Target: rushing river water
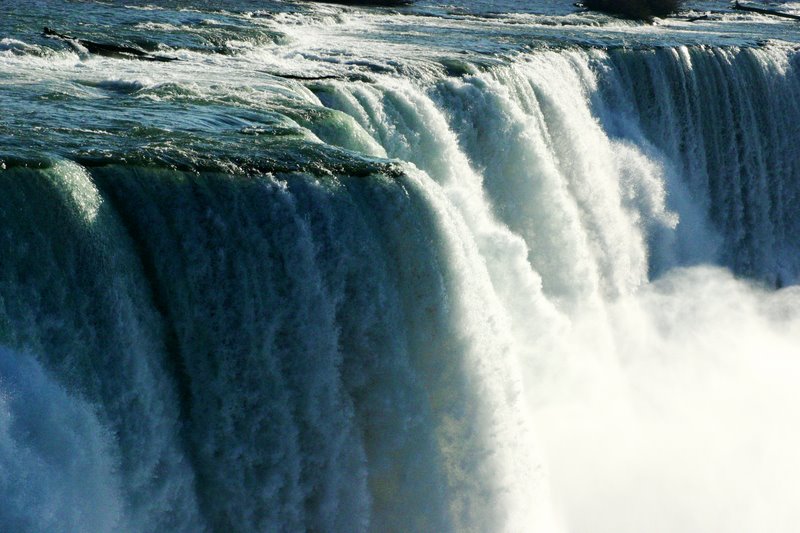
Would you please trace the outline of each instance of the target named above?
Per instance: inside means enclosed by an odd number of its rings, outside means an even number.
[[[800,101],[800,27],[795,22],[732,11],[725,2],[692,2],[684,15],[645,25],[580,11],[569,0],[423,2],[391,10],[273,1],[135,1],[0,0],[0,530],[19,532],[193,532],[362,531],[590,533],[791,533],[800,521]],[[80,39],[135,47],[176,61],[145,61],[97,56],[78,43],[41,36],[44,25]],[[800,13],[800,4],[776,7]]]

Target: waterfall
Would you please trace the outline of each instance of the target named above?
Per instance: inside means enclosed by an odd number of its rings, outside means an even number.
[[[275,109],[292,123],[294,137],[276,143],[257,165],[88,155],[34,162],[9,159],[0,174],[0,492],[0,527],[20,531],[448,531],[617,532],[792,531],[800,516],[793,499],[799,475],[796,384],[800,378],[800,252],[797,248],[800,167],[792,141],[800,137],[800,84],[794,51],[776,45],[762,48],[542,49],[450,76],[432,68],[415,77],[380,73],[366,80],[325,80],[286,89]]]

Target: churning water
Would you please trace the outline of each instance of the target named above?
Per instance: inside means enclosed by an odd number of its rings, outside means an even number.
[[[696,13],[713,10],[707,21],[668,20],[651,27],[579,12],[568,2],[419,4],[402,10],[362,9],[280,2],[87,2],[0,0],[0,530],[25,532],[286,531],[433,531],[622,533],[793,532],[800,521],[800,113],[800,33],[792,24],[733,12],[716,2],[690,4]],[[127,44],[180,59],[167,63],[105,58],[38,34],[45,25],[82,38]]]

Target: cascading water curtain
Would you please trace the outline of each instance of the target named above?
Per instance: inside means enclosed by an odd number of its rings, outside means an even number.
[[[469,40],[481,53],[448,42],[431,52],[417,26],[397,24],[402,15],[280,5],[273,12],[183,8],[91,4],[87,12],[123,17],[125,38],[180,57],[166,66],[90,55],[65,43],[62,49],[0,38],[0,103],[12,118],[0,121],[0,531],[153,531],[358,531],[592,533],[794,531],[798,522],[800,379],[800,219],[796,213],[800,192],[800,82],[795,49],[773,42],[761,47],[663,47],[511,46],[528,19],[479,18],[504,42],[497,50]],[[414,18],[437,24],[473,24],[476,16],[432,10]],[[278,76],[285,62],[310,71]],[[179,34],[171,45],[143,38]],[[366,37],[401,53],[386,53]],[[536,31],[570,31],[548,24]]]

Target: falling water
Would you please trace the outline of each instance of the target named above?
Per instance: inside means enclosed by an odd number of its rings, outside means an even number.
[[[401,58],[361,74],[299,82],[227,82],[228,69],[264,60],[260,46],[282,46],[284,40],[260,28],[233,53],[204,57],[207,83],[188,44],[168,82],[90,71],[74,84],[58,77],[86,59],[4,38],[0,61],[19,77],[36,67],[48,90],[24,105],[45,106],[52,100],[103,108],[111,98],[135,145],[114,145],[90,114],[63,111],[84,136],[76,148],[57,124],[48,134],[66,149],[49,153],[36,137],[17,153],[0,143],[0,522],[0,529],[19,531],[269,531],[791,532],[800,519],[796,384],[800,378],[800,214],[800,166],[794,145],[800,136],[800,78],[795,50],[775,43],[761,47],[670,46],[637,50],[575,46],[531,48],[490,61],[478,57],[441,64]],[[363,24],[354,12],[322,12],[311,29]],[[290,40],[301,16],[288,11],[275,18]],[[314,65],[325,61],[305,51],[292,59]]]

